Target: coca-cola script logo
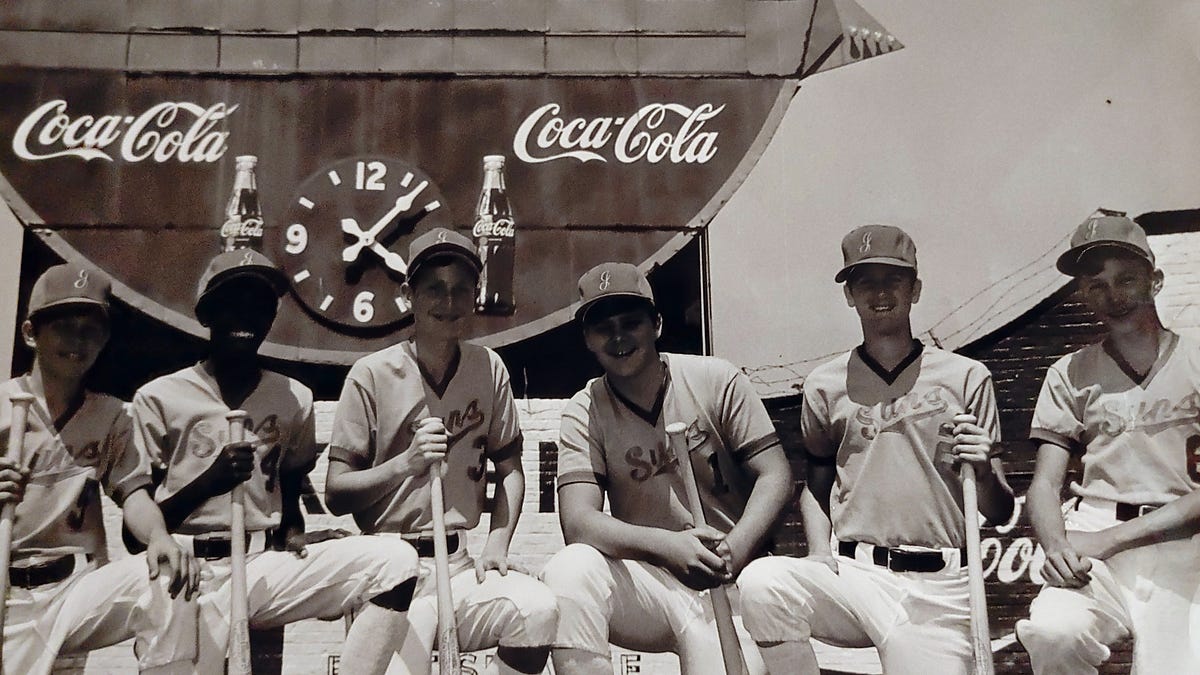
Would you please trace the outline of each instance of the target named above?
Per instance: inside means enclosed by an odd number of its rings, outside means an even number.
[[[513,150],[517,157],[528,163],[540,163],[571,157],[585,163],[594,160],[605,162],[611,158],[626,164],[644,161],[653,164],[661,162],[703,164],[712,159],[718,151],[718,132],[703,130],[706,123],[721,113],[725,107],[704,103],[694,108],[675,103],[656,103],[645,105],[629,117],[564,118],[560,116],[561,105],[549,102],[528,115],[520,125],[513,139]]]
[[[67,102],[61,98],[42,104],[25,118],[17,128],[12,141],[13,152],[20,158],[31,161],[73,156],[88,161],[95,159],[114,160],[114,156],[104,150],[120,141],[115,153],[128,162],[138,162],[149,159],[161,163],[169,161],[210,163],[219,160],[227,149],[226,142],[229,132],[219,130],[216,126],[239,106],[216,103],[207,107],[184,101],[158,103],[138,115],[83,115],[73,118],[67,114]]]
[[[474,237],[504,237],[511,238],[515,237],[515,232],[514,221],[509,218],[502,218],[493,221],[490,217],[481,217],[475,222],[472,232]]]
[[[229,237],[245,237],[260,238],[264,237],[263,224],[262,218],[248,218],[246,219],[229,219],[225,221],[220,229],[220,237],[224,238]]]

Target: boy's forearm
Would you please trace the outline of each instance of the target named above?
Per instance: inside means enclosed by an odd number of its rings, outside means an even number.
[[[730,548],[744,557],[749,557],[761,547],[769,532],[794,494],[794,487],[791,472],[782,473],[764,473],[757,478],[742,516],[728,534],[726,540]]]
[[[523,506],[523,499],[525,484],[523,471],[514,470],[498,477],[495,493],[494,505],[490,520],[489,545],[502,545],[507,550],[515,531]]]

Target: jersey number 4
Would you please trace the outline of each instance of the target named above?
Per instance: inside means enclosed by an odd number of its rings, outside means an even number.
[[[1200,434],[1191,436],[1186,440],[1187,468],[1188,474],[1193,481],[1200,482]]]

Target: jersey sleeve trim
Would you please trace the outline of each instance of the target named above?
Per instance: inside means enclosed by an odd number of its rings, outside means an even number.
[[[153,493],[154,488],[154,484],[149,474],[141,474],[132,476],[117,485],[112,486],[109,491],[109,496],[118,506],[122,506],[127,497],[139,489],[146,489],[148,493]]]
[[[567,485],[579,483],[585,483],[597,485],[603,489],[607,489],[607,477],[595,473],[590,471],[573,471],[559,475],[557,482],[557,490]]]
[[[1047,443],[1059,446],[1067,450],[1073,454],[1082,454],[1087,449],[1083,444],[1076,440],[1050,430],[1038,428],[1033,428],[1030,433],[1030,440],[1042,443]]]
[[[487,457],[494,462],[508,460],[508,459],[519,458],[522,453],[523,447],[523,436],[518,434],[511,442],[497,449],[488,452]]]
[[[368,460],[358,453],[338,446],[330,445],[328,449],[330,461],[339,461],[346,464],[351,467],[358,469],[364,468]]]
[[[776,433],[771,433],[763,437],[747,444],[733,453],[735,461],[742,463],[747,461],[761,453],[776,446],[781,446],[781,442]]]

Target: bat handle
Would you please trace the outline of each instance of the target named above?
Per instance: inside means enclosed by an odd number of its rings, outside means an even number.
[[[230,530],[231,552],[230,584],[231,592],[229,652],[229,671],[231,675],[250,675],[252,669],[248,622],[248,597],[246,569],[245,488],[240,482],[231,492],[231,509]],[[229,439],[232,444],[245,441],[245,423],[247,412],[235,409],[226,415],[229,427]]]
[[[747,669],[733,622],[732,609],[725,586],[717,586],[709,591],[725,671],[726,675],[745,675]],[[669,444],[679,464],[690,514],[696,526],[702,526],[707,524],[694,472],[691,465],[691,459],[685,436],[687,426],[679,421],[666,426]]]
[[[994,672],[986,594],[982,566],[976,467],[968,462],[962,462],[959,471],[962,485],[964,522],[968,570],[971,637],[974,659],[974,675],[990,675]]]
[[[8,502],[0,510],[0,635],[6,623],[7,607],[7,600],[10,585],[9,574],[13,529],[15,517],[16,503]],[[10,395],[11,411],[7,456],[14,459],[20,464],[24,464],[24,441],[29,409],[36,399],[32,394],[22,392]],[[3,657],[0,649],[0,672],[3,672]]]
[[[429,469],[430,485],[431,513],[435,559],[436,588],[438,611],[438,627],[439,675],[461,675],[461,662],[459,656],[459,645],[452,593],[450,586],[449,556],[445,523],[445,507],[443,489],[444,460],[431,465]]]

